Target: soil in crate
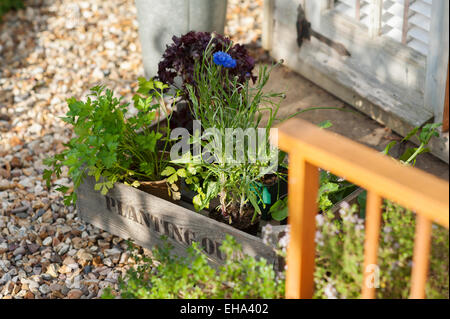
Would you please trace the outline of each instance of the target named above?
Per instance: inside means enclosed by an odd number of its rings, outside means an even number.
[[[259,221],[260,217],[256,216],[254,221],[252,221],[254,214],[254,209],[251,207],[246,207],[244,208],[242,216],[239,216],[239,209],[236,207],[230,207],[229,211],[230,215],[225,217],[220,211],[216,210],[211,210],[208,215],[211,218],[215,220],[229,225],[235,228],[245,232],[252,235],[256,236],[259,230]],[[231,224],[230,221],[230,216],[231,218]],[[235,212],[235,214],[232,213]]]

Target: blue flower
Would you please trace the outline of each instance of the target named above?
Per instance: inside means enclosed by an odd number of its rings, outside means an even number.
[[[232,68],[236,67],[236,60],[235,60],[228,54],[222,51],[217,51],[219,52],[214,53],[213,58],[214,63],[218,65],[221,65],[227,68]]]
[[[232,59],[227,60],[223,65],[226,68],[235,68],[236,66],[236,60]]]
[[[227,60],[231,59],[231,56],[228,54],[222,51],[217,51],[219,52],[214,53],[213,58],[214,63],[218,65],[223,65]]]

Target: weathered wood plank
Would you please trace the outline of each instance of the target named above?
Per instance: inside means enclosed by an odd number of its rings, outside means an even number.
[[[369,17],[370,17],[369,32],[369,36],[372,38],[378,37],[381,33],[382,21],[382,0],[371,0],[371,11]]]
[[[448,132],[449,130],[449,65],[447,68],[447,77],[446,88],[445,99],[443,115],[443,122],[442,131],[444,132]]]
[[[248,234],[195,212],[139,190],[119,183],[104,196],[94,190],[95,179],[87,178],[77,191],[78,196],[77,205],[78,213],[81,219],[124,239],[132,238],[136,244],[149,249],[162,244],[161,235],[167,236],[169,241],[174,247],[174,253],[180,256],[187,256],[186,249],[194,241],[199,242],[212,264],[219,264],[224,261],[224,257],[219,248],[225,238],[226,234],[233,236],[242,247],[245,254],[256,257],[263,257],[271,264],[275,264],[276,260],[274,250],[262,243],[260,238]]]
[[[434,122],[442,122],[445,99],[446,84],[447,78],[446,66],[448,66],[449,56],[449,1],[443,0],[437,0],[432,2],[432,14],[430,35],[429,52],[427,59],[427,63],[425,89],[424,107],[434,112]]]
[[[273,20],[274,1],[276,0],[264,0],[263,13],[262,37],[262,47],[266,50],[271,50],[272,42],[273,28],[274,18]]]

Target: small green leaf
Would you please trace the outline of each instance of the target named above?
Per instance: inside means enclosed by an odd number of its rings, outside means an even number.
[[[54,190],[56,190],[65,194],[69,189],[68,187],[61,185],[60,185]]]
[[[203,199],[204,195],[200,194],[196,194],[198,195],[194,196],[192,202],[196,210],[200,210],[200,209],[203,205]]]
[[[101,172],[100,168],[99,170],[98,168],[95,172],[95,173],[94,177],[95,175],[95,180],[98,182],[100,178]]]
[[[318,124],[319,127],[323,129],[325,129],[333,126],[333,125],[329,120],[325,120],[327,121],[324,121]]]
[[[399,160],[406,162],[409,158],[410,159],[413,154],[414,154],[417,149],[418,148],[408,148],[399,158]]]
[[[407,141],[418,132],[420,128],[418,127],[414,128],[411,132],[410,131],[407,135],[402,141],[403,142]]]
[[[167,178],[167,182],[170,184],[171,184],[175,183],[178,179],[178,175],[176,173],[172,175]]]
[[[282,221],[286,219],[288,215],[288,207],[285,207],[279,210],[274,211],[271,215],[274,220],[278,221]]]
[[[366,205],[367,197],[367,191],[363,191],[362,193],[358,195],[357,200],[357,201],[359,205],[360,216],[361,218],[365,218]]]
[[[108,192],[108,187],[107,189],[106,185],[104,185],[101,191],[102,196],[103,195],[106,195]]]
[[[388,155],[390,150],[397,144],[397,141],[391,141],[385,148],[382,153],[383,154]]]
[[[139,181],[135,181],[130,185],[133,187],[138,188],[140,185]]]
[[[172,175],[176,173],[176,171],[173,167],[169,166],[168,166],[161,172],[161,176],[168,176]]]
[[[194,165],[188,164],[186,169],[187,169],[188,172],[193,175],[197,174],[197,169]]]
[[[185,169],[178,169],[177,171],[177,175],[181,177],[185,177],[187,176],[186,171]]]

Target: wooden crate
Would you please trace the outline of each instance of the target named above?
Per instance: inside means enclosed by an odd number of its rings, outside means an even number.
[[[256,257],[263,257],[271,264],[277,267],[278,259],[272,248],[264,244],[260,238],[246,233],[189,209],[123,184],[117,183],[105,196],[94,190],[95,180],[91,177],[87,177],[77,190],[77,211],[81,219],[95,226],[125,239],[132,238],[136,244],[149,249],[162,244],[161,235],[167,236],[169,241],[174,247],[173,252],[179,256],[187,256],[186,248],[194,241],[199,242],[212,264],[216,266],[223,263],[224,257],[219,248],[225,238],[226,234],[233,236],[242,247],[245,254]],[[190,206],[186,202],[184,206]]]

